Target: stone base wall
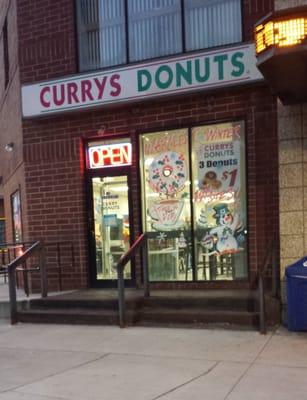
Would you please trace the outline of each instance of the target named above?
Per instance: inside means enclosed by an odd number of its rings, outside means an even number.
[[[286,309],[285,268],[302,257],[307,253],[307,104],[292,106],[284,106],[280,103],[278,107],[279,160],[279,187],[280,209],[280,256],[281,280],[283,311],[283,321],[286,322]]]
[[[278,109],[279,156],[279,178],[280,218],[280,251],[281,281],[283,308],[283,321],[286,322],[286,301],[285,278],[285,268],[290,264],[307,254],[307,104],[301,104],[293,106],[284,106],[279,102]],[[307,5],[307,0],[275,0],[275,10],[279,10],[289,8]]]

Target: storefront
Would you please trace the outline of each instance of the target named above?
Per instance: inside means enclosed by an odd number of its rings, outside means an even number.
[[[28,213],[30,232],[33,237],[43,234],[46,240],[69,237],[77,248],[76,269],[67,271],[65,288],[92,287],[114,287],[116,283],[116,263],[142,232],[146,233],[148,242],[149,278],[153,288],[254,288],[258,268],[266,252],[269,239],[278,229],[278,167],[276,118],[276,101],[267,88],[256,66],[253,43],[233,45],[87,73],[22,86],[22,99],[25,134],[25,154],[27,189],[29,198],[37,199],[37,183],[44,179],[41,204],[32,203]],[[137,257],[125,269],[126,286],[141,287],[143,283],[141,258]],[[64,184],[57,183],[60,176]]]
[[[91,241],[92,267],[95,263],[95,271],[93,275],[93,284],[101,283],[107,285],[116,279],[116,262],[134,240],[131,211],[131,197],[129,193],[132,158],[132,151],[139,153],[140,196],[139,200],[142,223],[142,231],[147,233],[148,241],[149,278],[151,282],[172,281],[207,281],[248,280],[248,251],[247,240],[248,236],[246,182],[245,138],[244,121],[235,120],[231,122],[218,123],[157,132],[143,133],[138,136],[138,148],[132,148],[129,137],[99,141],[90,141],[86,144],[89,207],[92,211],[90,232],[93,236]],[[134,281],[134,266],[129,266],[126,270],[126,279]]]

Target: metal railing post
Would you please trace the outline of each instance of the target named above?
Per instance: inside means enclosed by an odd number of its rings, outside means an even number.
[[[10,303],[10,315],[11,323],[12,325],[17,323],[17,306],[16,285],[16,280],[15,269],[9,267],[8,272],[9,293]]]
[[[143,269],[144,289],[144,296],[146,297],[150,297],[149,277],[148,264],[148,244],[147,237],[145,237],[145,241],[142,250],[142,259]]]
[[[124,269],[122,265],[118,263],[117,267],[118,279],[118,294],[119,314],[119,324],[121,328],[125,327],[125,296],[124,275]]]
[[[266,320],[265,301],[264,287],[264,283],[262,274],[260,274],[259,277],[258,289],[259,291],[259,324],[260,332],[261,334],[265,334],[267,333]]]
[[[57,263],[58,273],[59,287],[59,291],[62,291],[62,273],[61,256],[61,251],[60,244],[58,241],[56,245],[57,251]]]
[[[121,256],[119,261],[116,266],[117,270],[118,282],[118,294],[119,316],[119,324],[121,328],[125,327],[126,325],[125,298],[125,293],[124,270],[125,266],[131,259],[135,255],[136,251],[140,249],[140,247],[146,245],[146,238],[143,233],[133,244],[126,253]],[[146,271],[144,273],[144,283],[145,295],[149,297],[148,276],[148,271],[147,269],[148,263],[146,258],[142,260],[144,263]],[[142,258],[147,256],[147,248],[142,253]]]
[[[29,281],[28,274],[26,268],[27,270],[27,260],[25,260],[25,261],[22,265],[22,270],[23,280],[24,290],[27,297],[29,297],[30,292],[29,287]],[[23,243],[21,248],[22,254],[23,254],[25,250],[25,246]],[[14,252],[14,256],[16,253],[17,252]]]
[[[48,283],[46,266],[45,261],[45,248],[43,244],[39,252],[39,264],[41,275],[41,286],[42,298],[43,298],[47,297],[48,293]]]

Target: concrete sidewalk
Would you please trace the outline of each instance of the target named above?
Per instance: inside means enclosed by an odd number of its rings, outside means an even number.
[[[307,400],[307,334],[288,333],[283,327],[265,337],[256,332],[219,330],[191,329],[131,328],[121,330],[115,327],[40,325],[26,325],[20,324],[12,327],[3,322],[0,326],[0,400],[151,400],[155,399],[172,400],[257,400]]]

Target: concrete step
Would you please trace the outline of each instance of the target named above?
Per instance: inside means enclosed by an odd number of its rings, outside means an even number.
[[[257,299],[254,292],[239,291],[237,292],[232,291],[223,293],[222,291],[199,292],[194,294],[182,292],[175,296],[171,293],[165,294],[157,294],[153,290],[149,298],[144,298],[143,294],[135,297],[126,297],[126,305],[127,309],[136,309],[144,306],[155,308],[165,307],[182,308],[197,308],[253,311],[256,309]],[[92,298],[79,296],[73,297],[72,295],[64,296],[55,296],[42,299],[43,298],[34,299],[29,302],[32,309],[65,308],[93,308],[114,310],[118,310],[118,301],[117,296],[112,298],[107,296],[96,297]]]
[[[111,310],[105,310],[82,308],[69,308],[67,309],[52,308],[48,309],[32,309],[18,312],[18,321],[26,323],[45,323],[68,324],[104,325],[118,325],[119,323],[118,312]],[[126,316],[127,324],[133,324],[136,319],[137,319],[135,313],[127,311]]]
[[[126,310],[127,314],[126,321],[127,325],[173,326],[177,325],[190,326],[207,326],[211,324],[253,327],[258,326],[259,319],[258,308],[258,298],[254,291],[241,290],[236,291],[232,290],[227,291],[217,290],[218,291],[182,291],[172,292],[152,291],[150,298],[144,298],[143,293],[134,291],[127,291],[126,302]],[[118,303],[116,291],[80,291],[80,292],[57,296],[49,297],[45,299],[32,299],[29,303],[29,309],[25,311],[20,311],[18,317],[21,322],[83,324],[118,325]],[[266,296],[266,305],[268,325],[274,325],[279,322],[279,301]]]
[[[177,298],[164,297],[152,295],[151,297],[143,299],[143,307],[159,308],[168,307],[176,309],[195,309],[195,308],[211,310],[255,311],[257,308],[257,302],[256,298],[252,295],[248,296],[249,297],[239,295],[230,298],[213,296],[211,297],[186,297],[182,296]]]
[[[212,324],[237,325],[240,326],[257,327],[259,323],[259,317],[257,312],[256,312],[225,310],[192,309],[190,308],[186,309],[162,308],[153,309],[151,308],[144,308],[138,312],[138,318],[136,322],[139,325],[165,325],[169,326],[174,325],[193,325],[198,326]]]
[[[252,327],[258,326],[259,317],[256,312],[225,310],[209,310],[201,308],[196,309],[186,308],[177,309],[168,307],[158,308],[145,307],[135,311],[127,310],[126,315],[126,325],[151,326],[186,326],[184,325],[199,327],[206,325],[213,324],[234,325]],[[18,321],[32,323],[80,324],[97,325],[118,325],[118,312],[113,310],[107,310],[83,308],[66,308],[32,309],[18,312]]]
[[[63,309],[61,308],[70,309],[80,308],[89,309],[112,310],[118,310],[118,299],[103,299],[99,300],[83,299],[66,299],[54,297],[47,298],[43,298],[35,299],[30,300],[30,309],[51,309],[49,308],[57,309]],[[126,299],[126,308],[131,309],[139,308],[142,303],[142,299]]]

